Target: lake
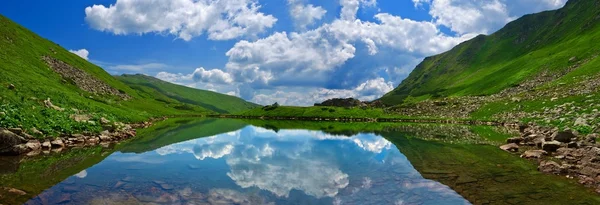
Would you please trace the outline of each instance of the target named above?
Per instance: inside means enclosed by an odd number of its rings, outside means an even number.
[[[533,163],[498,149],[497,145],[510,135],[500,128],[425,124],[402,124],[263,121],[246,121],[223,119],[173,119],[148,129],[140,131],[137,138],[115,146],[76,150],[23,161],[11,169],[0,172],[0,183],[27,191],[25,196],[13,200],[3,199],[7,203],[46,204],[600,204],[600,197],[567,178],[539,173]]]

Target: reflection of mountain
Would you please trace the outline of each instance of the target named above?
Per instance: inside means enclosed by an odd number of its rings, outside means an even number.
[[[137,153],[141,153],[154,150],[163,147],[173,144],[199,138],[216,135],[233,131],[240,129],[246,125],[244,122],[235,120],[225,119],[210,119],[204,118],[199,120],[186,120],[182,121],[170,120],[154,126],[139,133],[137,137],[123,145],[119,150],[126,153],[132,152]]]
[[[524,159],[520,159],[493,146],[472,144],[453,144],[421,140],[418,134],[405,132],[383,132],[382,136],[391,141],[411,161],[414,166],[425,178],[438,181],[451,187],[472,202],[479,204],[487,203],[492,204],[599,204],[600,198],[588,192],[585,188],[576,185],[566,179],[542,174],[537,171],[535,165]],[[420,186],[433,186],[430,184],[421,184]],[[560,194],[556,194],[556,190],[560,190]]]

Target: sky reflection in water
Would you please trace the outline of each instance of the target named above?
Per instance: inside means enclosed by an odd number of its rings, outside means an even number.
[[[48,190],[28,203],[33,204],[44,202],[61,202],[95,204],[128,203],[134,204],[143,203],[192,204],[196,203],[221,204],[413,204],[468,204],[468,202],[450,188],[437,182],[425,179],[416,171],[406,157],[390,142],[375,134],[360,134],[349,137],[327,134],[319,131],[297,130],[281,130],[277,132],[258,127],[249,126],[237,131],[188,141],[163,147],[156,150],[140,154],[124,153],[115,153],[102,162],[73,176]]]

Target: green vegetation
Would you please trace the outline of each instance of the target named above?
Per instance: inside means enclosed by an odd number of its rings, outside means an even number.
[[[4,193],[6,190],[0,188],[0,202],[8,204],[22,204],[34,197],[40,194],[45,190],[86,169],[100,162],[115,151],[111,149],[105,149],[100,147],[85,149],[78,149],[63,153],[58,153],[47,156],[24,160],[21,163],[20,158],[8,158],[5,160],[20,160],[15,165],[15,170],[4,170],[9,168],[5,167],[0,168],[0,183],[2,186],[16,188],[24,191],[28,194],[21,196]]]
[[[238,130],[247,125],[248,124],[240,120],[226,119],[218,119],[204,118],[200,119],[186,118],[179,118],[177,119],[169,119],[159,123],[149,128],[140,130],[137,137],[119,146],[117,150],[127,153],[132,152],[137,153],[141,153],[154,150],[169,145],[194,139],[211,136]]]
[[[514,155],[501,150],[494,146],[467,144],[448,144],[423,140],[413,133],[389,132],[381,134],[394,144],[410,161],[413,166],[426,178],[438,181],[450,187],[474,204],[600,204],[600,197],[591,191],[581,186],[574,180],[570,180],[563,177],[543,174],[539,172],[533,163],[524,159],[516,159]]]
[[[58,133],[70,133],[86,131],[96,132],[101,130],[99,123],[77,122],[71,119],[71,115],[76,114],[90,115],[92,121],[103,117],[112,121],[129,122],[137,122],[146,120],[151,117],[189,115],[204,115],[219,112],[241,111],[256,106],[238,98],[174,85],[137,76],[127,76],[116,78],[108,74],[101,68],[73,54],[56,44],[45,39],[4,17],[0,15],[0,64],[0,127],[21,127],[25,129],[29,129],[34,127],[48,135],[54,135]],[[102,95],[90,93],[80,88],[70,79],[66,79],[52,69],[41,57],[46,56],[54,58],[83,71],[92,77],[132,98],[125,100],[118,96],[106,94]],[[50,98],[53,104],[65,110],[57,111],[46,106],[43,101]],[[119,79],[127,82],[123,83]]]
[[[459,45],[449,51],[442,54],[427,58],[394,90],[380,99],[389,106],[417,100],[453,96],[473,96],[494,94],[535,77],[544,72],[551,74],[562,72],[578,64],[584,65],[553,83],[555,85],[562,83],[569,83],[583,77],[596,75],[600,70],[600,60],[594,58],[600,53],[596,45],[600,40],[600,4],[595,0],[571,0],[564,8],[554,11],[549,11],[525,16],[510,23],[492,35],[486,36],[481,35]]]
[[[284,106],[275,106],[271,105],[260,108],[256,108],[239,114],[244,116],[267,117],[312,117],[335,118],[375,118],[384,117],[389,115],[385,113],[383,109],[375,108],[353,108],[331,107],[306,107]]]
[[[140,95],[150,98],[165,102],[180,102],[200,106],[219,113],[234,113],[244,111],[258,107],[259,105],[245,101],[237,97],[231,96],[210,91],[195,89],[163,81],[150,76],[143,75],[137,74],[139,75],[125,75],[117,76],[115,77],[134,89],[139,91]]]

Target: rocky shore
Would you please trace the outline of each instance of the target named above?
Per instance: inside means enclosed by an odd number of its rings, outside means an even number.
[[[520,155],[520,157],[529,159],[538,163],[538,170],[545,173],[558,175],[567,177],[577,179],[580,184],[593,189],[600,194],[600,145],[596,142],[600,135],[596,133],[592,134],[581,134],[574,130],[566,129],[562,131],[556,128],[552,128],[537,126],[533,124],[518,126],[521,136],[507,139],[507,144],[500,146],[501,149]]]
[[[141,123],[131,124],[126,124],[118,122],[111,122],[105,119],[101,120],[102,125],[105,130],[99,133],[63,134],[57,137],[52,136],[38,137],[34,137],[34,135],[39,136],[44,134],[34,128],[27,130],[20,128],[0,128],[0,155],[17,155],[36,156],[42,154],[47,154],[61,152],[73,148],[89,147],[98,145],[107,147],[111,144],[119,142],[136,136],[136,128],[145,128],[151,126],[156,119]]]

